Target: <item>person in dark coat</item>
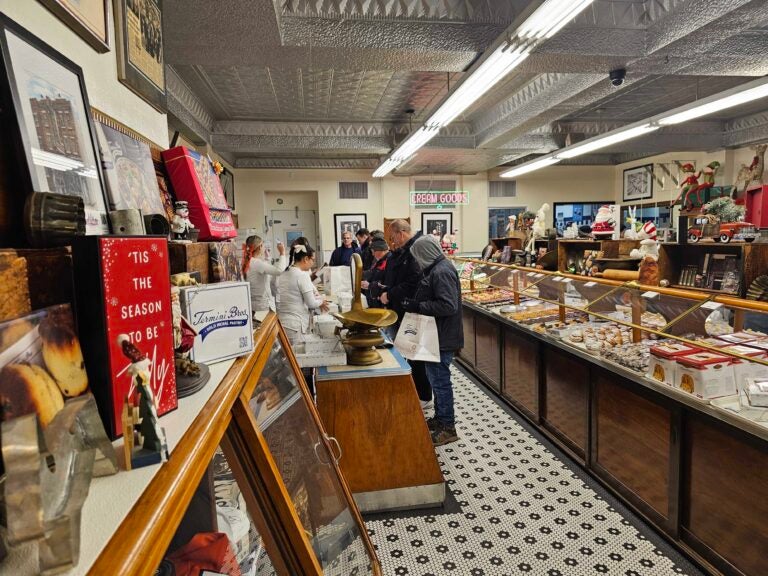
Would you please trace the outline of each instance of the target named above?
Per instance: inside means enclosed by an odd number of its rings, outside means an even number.
[[[342,232],[342,244],[333,251],[331,257],[329,265],[332,266],[349,266],[352,258],[352,254],[359,251],[358,247],[353,246],[352,237],[352,233],[348,231]]]
[[[440,362],[424,362],[426,373],[434,394],[435,417],[428,420],[434,446],[439,446],[458,440],[455,425],[453,391],[451,377],[451,365],[455,353],[464,346],[461,304],[461,292],[460,281],[456,270],[450,261],[446,259],[438,242],[432,236],[425,236],[416,240],[411,247],[411,254],[423,275],[414,297],[405,299],[402,304],[406,311],[435,317],[439,342]]]
[[[368,271],[374,263],[374,257],[371,248],[371,244],[372,240],[371,235],[367,228],[360,228],[355,234],[357,240],[359,245],[359,252],[361,256],[364,271]]]
[[[391,254],[387,243],[381,238],[376,238],[371,241],[371,251],[374,257],[374,262],[370,268],[364,273],[362,285],[363,289],[367,290],[366,295],[369,307],[376,308],[380,308],[384,307],[380,300],[380,296],[382,292],[382,287],[385,280],[387,267]]]
[[[380,300],[386,307],[395,311],[398,316],[398,321],[391,329],[391,335],[393,340],[405,312],[402,306],[403,299],[414,297],[421,276],[421,272],[410,252],[411,245],[422,235],[420,231],[414,237],[409,223],[402,219],[392,221],[387,231],[388,237],[388,243],[393,252],[387,265],[384,284]],[[426,373],[423,362],[409,360],[413,379],[423,410],[431,406],[432,392]]]

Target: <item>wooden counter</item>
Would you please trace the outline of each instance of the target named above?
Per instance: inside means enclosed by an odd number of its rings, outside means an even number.
[[[385,359],[384,363],[370,367],[339,367],[319,369],[316,378],[316,401],[319,414],[327,433],[338,441],[342,455],[339,463],[360,510],[366,512],[411,508],[441,506],[445,499],[445,485],[408,365],[395,350],[380,350]],[[400,370],[391,368],[393,358]]]
[[[768,481],[768,428],[712,406],[674,388],[648,380],[641,375],[536,332],[465,301],[463,312],[465,339],[477,340],[477,365],[468,362],[466,353],[459,354],[458,361],[496,393],[496,373],[502,384],[499,395],[546,436],[582,464],[587,471],[710,572],[746,576],[762,576],[768,569],[764,552],[768,547],[768,500],[762,496]],[[495,349],[503,350],[497,370],[487,365]],[[479,371],[481,338],[484,346],[483,369]],[[469,333],[470,327],[482,326],[484,335]],[[497,341],[487,335],[498,334]]]

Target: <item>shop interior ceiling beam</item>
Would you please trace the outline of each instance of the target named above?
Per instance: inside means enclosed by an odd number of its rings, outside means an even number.
[[[742,117],[728,122],[725,127],[724,146],[731,148],[740,147],[767,141],[768,139],[768,111],[761,111],[761,112]]]
[[[166,84],[168,113],[177,124],[179,128],[186,128],[185,132],[190,139],[196,142],[209,142],[214,122],[214,118],[206,106],[181,78],[171,66],[166,66]]]
[[[252,168],[259,169],[372,169],[376,167],[379,162],[378,158],[363,159],[347,158],[336,159],[332,158],[291,158],[279,157],[275,158],[267,157],[249,157],[235,160],[233,164],[235,168],[242,169]]]

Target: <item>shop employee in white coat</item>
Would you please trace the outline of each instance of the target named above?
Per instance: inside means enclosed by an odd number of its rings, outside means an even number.
[[[245,256],[243,262],[243,277],[250,283],[252,311],[276,310],[275,300],[271,288],[271,277],[280,276],[286,267],[285,246],[281,243],[276,244],[279,255],[279,261],[275,266],[264,258],[264,248],[263,239],[253,234],[246,239],[245,250]]]
[[[291,249],[291,257],[292,265],[278,277],[278,299],[277,310],[280,321],[288,337],[292,344],[304,341],[304,336],[309,332],[311,311],[317,309],[328,311],[328,305],[324,297],[317,294],[308,273],[314,264],[315,251],[309,246],[298,244]]]

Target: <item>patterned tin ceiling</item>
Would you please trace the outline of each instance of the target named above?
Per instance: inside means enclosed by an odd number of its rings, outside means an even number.
[[[236,167],[373,166],[423,120],[484,50],[516,23],[519,14],[542,0],[226,0],[171,0],[164,2],[170,121],[194,139],[207,141]],[[448,172],[473,173],[549,151],[563,145],[672,108],[768,74],[768,3],[763,0],[595,0],[592,5],[471,108],[401,169],[400,173]],[[768,104],[759,103],[673,130],[668,129],[581,162],[616,162],[648,151],[689,150],[703,142],[734,146],[768,138]],[[627,81],[617,89],[607,79],[608,70],[625,66]]]

